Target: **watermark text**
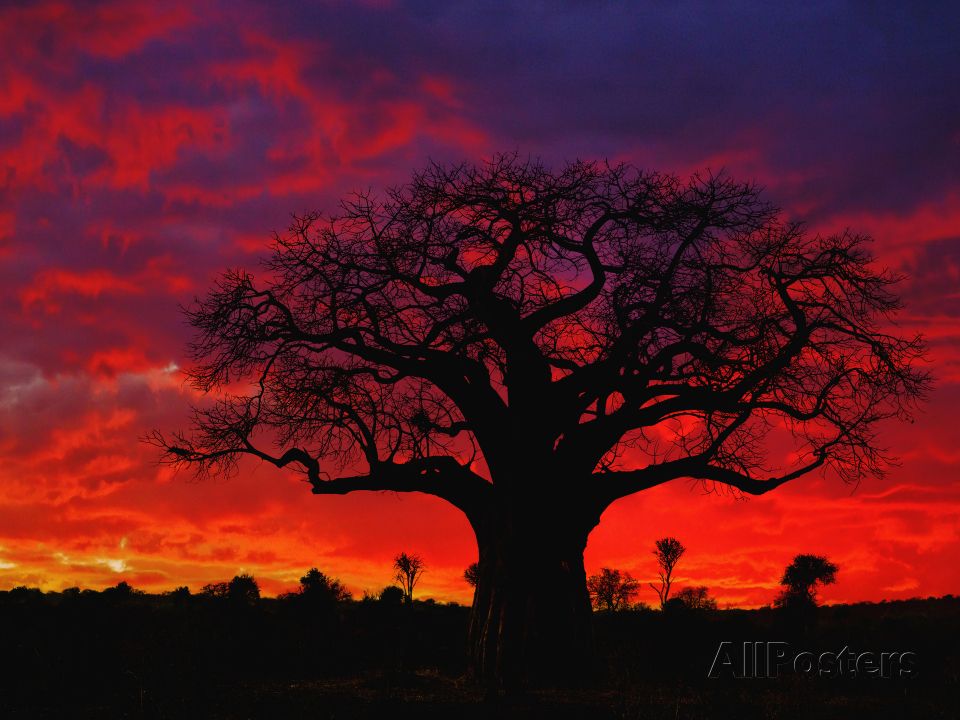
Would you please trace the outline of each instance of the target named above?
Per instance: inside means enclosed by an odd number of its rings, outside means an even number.
[[[845,646],[838,651],[820,651],[798,650],[786,642],[770,641],[749,641],[743,642],[723,641],[719,646],[708,673],[708,678],[725,678],[748,679],[774,678],[789,673],[812,677],[836,678],[843,677],[892,678],[906,678],[917,677],[917,653],[908,651],[858,651]]]

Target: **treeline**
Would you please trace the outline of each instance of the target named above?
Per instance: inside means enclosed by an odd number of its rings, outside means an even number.
[[[410,688],[430,677],[459,678],[465,674],[465,648],[469,609],[459,605],[405,599],[401,590],[351,601],[334,579],[310,571],[298,590],[274,599],[257,596],[245,580],[210,585],[206,592],[190,593],[181,588],[162,594],[140,593],[125,583],[103,591],[44,592],[23,588],[0,592],[0,717],[58,717],[60,711],[101,708],[122,709],[132,717],[147,707],[149,716],[178,717],[213,716],[237,697],[249,698],[269,688],[281,695],[319,683]],[[839,651],[845,644],[854,649],[916,652],[921,661],[921,687],[939,687],[957,670],[957,655],[944,639],[960,632],[960,600],[950,598],[815,608],[815,622],[798,627],[779,609],[664,612],[631,609],[597,614],[595,625],[599,682],[618,691],[640,693],[637,683],[703,683],[720,641],[783,639],[805,649]]]
[[[22,587],[0,592],[0,636],[4,641],[0,659],[0,717],[5,708],[31,708],[69,699],[77,705],[135,703],[139,697],[163,697],[171,717],[192,716],[195,704],[224,686],[255,682],[294,682],[327,678],[411,672],[415,668],[432,668],[455,674],[465,672],[464,643],[469,608],[426,601],[404,602],[404,594],[398,587],[354,601],[338,581],[313,569],[305,575],[298,590],[275,598],[261,597],[254,577],[239,575],[227,582],[210,584],[196,594],[183,587],[159,595],[142,592],[124,582],[102,591],[71,589],[56,593]]]
[[[839,568],[825,557],[811,554],[798,554],[785,569],[779,581],[781,589],[773,601],[773,605],[787,615],[806,616],[818,605],[817,595],[820,587],[835,583]],[[717,600],[711,597],[707,585],[693,585],[683,588],[671,595],[674,579],[673,574],[687,547],[674,537],[665,537],[655,541],[653,553],[657,565],[659,583],[647,583],[657,594],[661,610],[686,610],[690,611],[717,610]],[[650,608],[645,602],[632,602],[640,588],[640,582],[634,579],[630,573],[619,569],[601,568],[601,572],[587,578],[586,585],[594,608],[603,611],[642,610]],[[478,574],[475,563],[464,574],[465,579],[475,585],[473,580]]]

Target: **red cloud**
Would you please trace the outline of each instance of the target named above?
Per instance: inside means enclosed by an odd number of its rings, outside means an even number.
[[[4,40],[22,48],[26,46],[36,37],[52,34],[56,42],[67,48],[76,49],[88,54],[117,60],[145,46],[148,42],[170,36],[172,32],[190,24],[194,18],[187,3],[158,3],[114,1],[74,5],[64,2],[42,2],[32,6],[6,8],[0,15],[9,32],[3,34]]]
[[[42,303],[48,313],[59,311],[61,306],[56,300],[64,295],[74,294],[97,299],[102,293],[121,294],[134,294],[142,292],[142,287],[132,280],[120,277],[107,270],[95,270],[80,272],[60,268],[42,271],[32,283],[21,291],[20,298],[25,310],[38,303]]]
[[[436,139],[474,154],[487,139],[486,132],[450,112],[458,106],[451,101],[454,94],[452,84],[438,79],[425,80],[417,97],[381,100],[376,97],[380,90],[400,86],[398,81],[388,69],[373,69],[358,87],[351,87],[348,93],[337,89],[335,78],[344,63],[326,43],[282,42],[261,33],[249,31],[242,35],[251,57],[212,64],[210,74],[217,82],[238,91],[252,88],[282,107],[287,103],[294,103],[307,115],[307,126],[295,134],[278,134],[266,157],[286,169],[274,168],[266,182],[271,193],[279,195],[319,189],[330,183],[332,167],[348,171],[359,164],[427,139]],[[182,196],[204,197],[202,190],[180,188],[177,192]],[[246,185],[250,188],[234,198],[250,197],[256,186]]]
[[[23,111],[28,102],[38,99],[43,94],[38,83],[15,67],[10,67],[0,78],[0,116],[9,116]]]
[[[183,148],[214,149],[226,142],[226,126],[219,110],[199,110],[183,107],[170,107],[157,111],[146,111],[135,105],[129,105],[117,124],[109,127],[101,138],[102,146],[113,160],[113,169],[106,174],[108,182],[117,188],[134,187],[146,188],[149,184],[152,172],[169,166],[175,162]]]
[[[427,75],[423,77],[420,82],[420,86],[424,92],[449,106],[457,108],[462,107],[462,102],[459,98],[454,81],[448,77]]]
[[[152,173],[172,165],[186,148],[209,150],[222,146],[228,138],[220,110],[201,110],[175,106],[146,111],[134,102],[116,103],[108,112],[106,97],[101,89],[88,85],[66,95],[46,90],[25,111],[30,127],[16,146],[0,152],[0,163],[16,169],[14,183],[20,187],[51,188],[52,177],[58,176],[71,180],[77,188],[80,182],[117,188],[149,189]],[[98,168],[79,177],[67,162],[64,168],[62,144],[65,139],[80,148],[104,153],[107,161]]]
[[[106,268],[78,271],[65,268],[52,268],[43,270],[27,285],[19,291],[23,312],[30,312],[35,305],[41,305],[47,314],[61,312],[63,299],[73,296],[96,299],[104,295],[114,296],[139,295],[145,293],[179,295],[192,288],[192,281],[173,267],[172,260],[169,256],[156,256],[149,259],[141,271],[123,276]]]

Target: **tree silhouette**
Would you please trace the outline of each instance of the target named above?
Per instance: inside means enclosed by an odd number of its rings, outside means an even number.
[[[715,610],[718,602],[709,596],[709,589],[705,586],[694,586],[684,588],[677,592],[672,599],[668,600],[668,603],[676,602],[683,607],[692,610]]]
[[[179,586],[166,593],[172,599],[183,602],[189,600],[191,593],[189,587],[185,586]]]
[[[383,603],[390,605],[399,605],[403,603],[406,597],[406,595],[403,589],[394,585],[390,585],[383,588],[381,592],[378,595],[378,600]]]
[[[393,566],[396,572],[395,577],[403,591],[406,602],[410,603],[413,599],[413,591],[416,584],[419,580],[424,571],[424,564],[422,558],[418,555],[408,555],[405,553],[401,553],[395,557]]]
[[[775,607],[807,607],[812,608],[817,605],[816,598],[818,587],[835,583],[838,567],[823,556],[800,554],[786,568],[780,582],[784,589],[775,600]]]
[[[144,595],[143,591],[138,590],[134,588],[126,581],[120,581],[115,586],[104,589],[103,593],[108,596],[117,599],[128,599],[140,595]]]
[[[201,594],[209,597],[218,598],[227,598],[229,591],[229,582],[217,582],[204,585],[201,589]]]
[[[699,481],[707,488],[759,495],[820,468],[851,482],[882,471],[885,459],[875,443],[875,424],[886,417],[905,418],[926,387],[919,340],[890,334],[888,319],[899,304],[891,288],[898,278],[874,266],[863,237],[848,232],[824,238],[782,220],[753,187],[717,174],[697,175],[688,181],[618,165],[575,161],[556,172],[508,153],[480,165],[431,166],[382,198],[365,192],[345,199],[337,216],[310,214],[295,218],[289,232],[276,237],[260,278],[240,269],[228,271],[186,314],[194,329],[192,383],[212,399],[194,410],[192,431],[151,437],[171,463],[192,465],[199,475],[232,471],[245,455],[300,472],[318,495],[368,491],[424,492],[445,499],[465,513],[477,537],[480,565],[470,633],[472,667],[482,677],[499,683],[536,675],[580,674],[590,664],[592,637],[582,550],[605,508],[618,499],[681,477]],[[777,464],[765,451],[772,430],[778,431]],[[794,438],[791,454],[783,451],[780,435]]]
[[[669,597],[671,587],[673,570],[686,549],[679,540],[671,537],[665,537],[655,541],[655,549],[653,553],[658,563],[660,584],[659,586],[649,583],[650,587],[656,591],[660,600],[661,608],[665,607]]]
[[[330,578],[316,568],[311,568],[300,580],[300,595],[309,601],[320,603],[343,602],[351,599],[352,595],[342,584],[338,579]]]
[[[235,576],[228,584],[226,594],[227,598],[236,603],[241,604],[255,604],[260,598],[260,592],[259,587],[254,577],[246,573]]]
[[[614,569],[602,568],[600,574],[587,577],[587,589],[596,609],[614,611],[624,609],[628,607],[632,598],[638,592],[639,584],[629,573]]]
[[[464,571],[463,576],[466,582],[474,588],[479,584],[479,563],[475,562],[469,565]]]

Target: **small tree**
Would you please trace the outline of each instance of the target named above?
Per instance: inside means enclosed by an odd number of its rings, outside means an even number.
[[[167,595],[172,599],[179,601],[183,601],[187,600],[192,596],[188,586],[179,586],[168,592]]]
[[[658,574],[660,581],[659,587],[651,583],[650,587],[656,591],[660,600],[661,608],[665,606],[669,597],[673,570],[686,549],[679,540],[671,537],[665,537],[655,541],[655,550],[653,551],[660,569]]]
[[[245,573],[236,576],[230,581],[227,587],[227,597],[232,601],[247,604],[252,604],[256,602],[260,599],[260,592],[259,587],[254,577],[249,574]]]
[[[228,596],[230,583],[224,582],[217,582],[204,585],[201,589],[201,594],[208,597],[219,598],[224,598]]]
[[[617,611],[629,607],[631,598],[638,592],[639,584],[628,572],[606,568],[602,568],[600,574],[590,576],[587,580],[587,588],[594,606],[599,610]]]
[[[339,579],[330,578],[316,568],[311,568],[300,580],[300,594],[305,598],[312,601],[327,602],[325,601],[342,602],[352,599],[352,595],[343,585]]]
[[[685,587],[677,592],[673,600],[685,608],[693,610],[715,610],[717,607],[717,601],[709,596],[709,592],[706,586]]]
[[[401,553],[394,558],[395,578],[402,588],[406,602],[412,602],[414,587],[419,580],[423,573],[425,568],[422,558],[418,555],[408,555],[405,553]]]
[[[395,585],[388,585],[379,594],[378,598],[380,602],[389,605],[400,605],[404,600],[406,596],[402,588]]]
[[[129,598],[138,595],[144,595],[143,591],[138,590],[134,588],[126,581],[120,581],[117,585],[107,588],[103,591],[104,594],[114,598]]]
[[[479,576],[480,574],[478,562],[473,562],[464,570],[463,576],[468,584],[475,588],[479,581]]]
[[[838,567],[823,556],[807,554],[800,554],[795,557],[791,564],[787,566],[780,581],[784,588],[775,600],[774,605],[779,608],[792,607],[813,607],[817,606],[816,597],[818,586],[834,584]]]

